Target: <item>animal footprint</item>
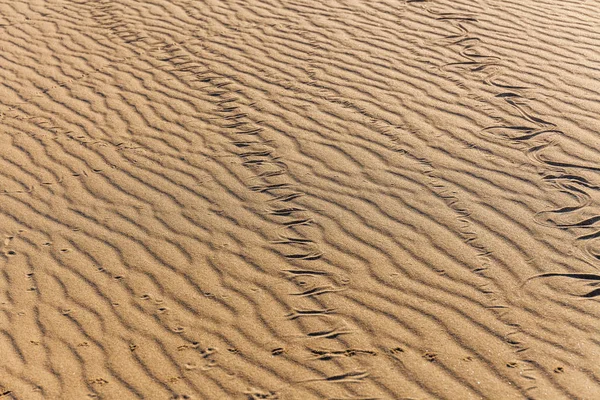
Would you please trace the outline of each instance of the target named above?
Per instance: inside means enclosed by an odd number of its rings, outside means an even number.
[[[103,386],[109,383],[108,381],[102,378],[97,378],[88,380],[89,385],[94,385]]]
[[[254,388],[251,388],[244,392],[245,396],[246,394],[246,399],[249,400],[279,400],[280,398],[276,391],[265,391]]]
[[[424,353],[422,357],[426,360],[430,362],[434,362],[436,361],[438,356],[437,354],[433,352],[428,351]]]

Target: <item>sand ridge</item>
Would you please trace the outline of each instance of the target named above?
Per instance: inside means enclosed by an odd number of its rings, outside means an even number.
[[[0,2],[0,205],[3,246],[0,267],[0,398],[31,399],[596,399],[600,393],[598,307],[597,148],[599,11],[591,1],[391,0],[255,0],[48,1]]]

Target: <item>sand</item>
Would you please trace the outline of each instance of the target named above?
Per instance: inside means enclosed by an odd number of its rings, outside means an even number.
[[[600,151],[600,9],[596,1],[576,0],[47,0],[1,1],[0,7],[0,399],[365,399],[600,399],[600,273]]]

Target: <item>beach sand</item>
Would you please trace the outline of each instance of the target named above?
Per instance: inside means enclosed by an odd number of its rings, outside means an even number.
[[[287,400],[448,399],[600,399],[600,175],[600,8],[594,0],[102,0],[4,0],[0,10],[0,399],[283,399]]]

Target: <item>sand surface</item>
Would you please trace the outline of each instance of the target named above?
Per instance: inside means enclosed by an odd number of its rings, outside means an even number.
[[[0,7],[0,399],[284,399],[288,400],[447,399],[600,399],[600,5],[593,0],[3,0]]]

